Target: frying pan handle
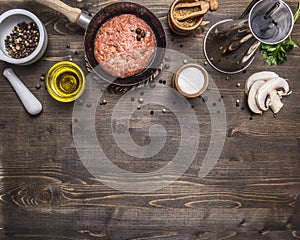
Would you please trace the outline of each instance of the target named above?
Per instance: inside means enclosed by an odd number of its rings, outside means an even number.
[[[78,25],[84,29],[87,29],[89,24],[92,19],[92,17],[84,13],[82,13],[78,19],[77,22]]]
[[[46,6],[47,6],[59,12],[67,17],[71,23],[77,23],[77,21],[80,17],[82,13],[82,12],[79,8],[75,8],[71,7],[64,3],[59,0],[34,0],[34,1]]]

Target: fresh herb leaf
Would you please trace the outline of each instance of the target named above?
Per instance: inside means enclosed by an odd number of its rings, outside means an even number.
[[[299,47],[298,46],[292,39],[289,35],[289,39],[275,45],[269,45],[262,43],[260,49],[261,47],[261,52],[264,59],[268,65],[272,66],[280,64],[287,61],[287,54],[292,50]],[[298,8],[294,16],[294,22],[295,24],[300,15],[300,0],[299,0],[298,7]]]

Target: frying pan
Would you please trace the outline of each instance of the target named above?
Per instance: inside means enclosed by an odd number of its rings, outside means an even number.
[[[162,25],[158,18],[148,9],[141,5],[130,2],[120,2],[109,5],[98,11],[94,17],[91,17],[80,10],[81,9],[71,7],[67,5],[59,0],[34,0],[37,2],[53,9],[65,15],[71,23],[76,23],[83,28],[86,29],[84,39],[85,55],[90,66],[93,70],[100,78],[116,85],[126,86],[135,85],[150,78],[160,67],[165,56],[166,40],[166,35]],[[114,17],[121,15],[122,14],[132,14],[143,20],[151,27],[156,39],[156,46],[154,55],[151,62],[149,64],[142,72],[126,78],[117,78],[111,75],[101,68],[94,56],[94,41],[99,30],[104,23]]]

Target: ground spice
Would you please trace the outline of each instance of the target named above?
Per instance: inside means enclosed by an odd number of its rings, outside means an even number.
[[[182,16],[186,16],[192,13],[201,11],[201,8],[199,7],[189,7],[191,8],[186,8],[178,9],[174,11],[174,18],[177,19],[177,18]],[[183,27],[191,27],[195,25],[198,21],[198,18],[190,18],[183,21],[178,21],[178,24]]]
[[[13,58],[18,59],[24,58],[30,55],[37,47],[39,43],[39,37],[40,35],[38,27],[34,22],[28,23],[23,22],[18,24],[13,28],[11,34],[6,37],[5,42],[5,48],[9,56]]]

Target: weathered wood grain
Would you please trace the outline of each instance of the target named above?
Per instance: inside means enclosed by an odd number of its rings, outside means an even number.
[[[214,169],[204,178],[198,178],[199,170],[208,148],[211,134],[211,124],[206,103],[201,98],[190,101],[197,115],[201,134],[200,145],[195,161],[182,177],[166,188],[147,194],[130,194],[111,189],[93,177],[84,166],[77,153],[72,136],[72,116],[73,104],[63,104],[51,99],[44,87],[45,83],[40,81],[40,75],[46,73],[55,62],[72,59],[86,72],[83,48],[83,30],[70,23],[58,13],[30,1],[15,1],[1,1],[0,13],[12,8],[25,8],[35,13],[45,23],[49,36],[49,46],[42,59],[29,67],[17,67],[0,61],[0,73],[6,67],[12,67],[44,105],[43,113],[36,117],[29,117],[5,78],[0,75],[0,239],[44,240],[63,239],[71,240],[94,239],[179,239],[212,240],[216,239],[283,240],[300,238],[300,184],[299,147],[300,137],[299,114],[300,87],[299,80],[300,52],[297,48],[289,56],[289,61],[280,66],[268,68],[258,53],[255,61],[245,73],[229,76],[215,72],[210,66],[205,67],[217,85],[226,109],[227,123],[226,141],[221,157]],[[151,125],[159,123],[165,126],[168,133],[168,143],[158,155],[150,159],[136,159],[125,154],[118,148],[112,136],[111,121],[112,111],[120,96],[107,91],[103,94],[109,103],[97,107],[96,130],[101,137],[101,147],[117,166],[132,172],[151,172],[165,166],[176,154],[180,140],[180,128],[174,114],[161,112],[162,106],[153,105],[144,107],[133,115],[130,128],[134,141],[142,146],[149,143],[148,131]],[[161,20],[166,31],[169,48],[184,53],[204,66],[205,59],[202,50],[204,33],[213,23],[226,18],[237,18],[250,1],[221,0],[218,12],[208,13],[205,19],[211,23],[187,37],[176,36],[168,30],[166,17],[171,1],[135,0],[151,9]],[[270,111],[262,116],[251,116],[246,103],[243,89],[246,78],[256,71],[271,70],[288,79],[294,94],[284,99],[284,108],[275,119]],[[103,7],[115,1],[103,1],[93,0],[83,1],[67,0],[70,5],[79,7],[93,14]],[[166,86],[170,86],[172,73],[164,70],[156,80],[156,84],[161,85],[158,80],[166,80]],[[170,55],[165,60],[172,66],[182,64],[182,60]],[[293,35],[294,40],[300,44],[300,25],[296,23]],[[289,0],[288,4],[295,10],[298,2]],[[155,90],[158,98],[163,95],[165,91]],[[37,82],[43,84],[40,90],[35,88]],[[242,103],[236,108],[236,99]],[[241,87],[236,87],[236,83],[241,83]],[[70,48],[65,47],[69,42]]]

